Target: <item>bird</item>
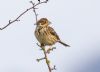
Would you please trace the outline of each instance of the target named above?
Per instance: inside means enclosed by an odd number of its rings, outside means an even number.
[[[50,25],[51,22],[46,18],[43,18],[39,19],[36,23],[35,36],[38,41],[39,41],[41,47],[42,46],[51,46],[58,42],[59,43],[67,47],[69,47],[71,46],[67,44],[61,41],[61,40],[55,31]]]

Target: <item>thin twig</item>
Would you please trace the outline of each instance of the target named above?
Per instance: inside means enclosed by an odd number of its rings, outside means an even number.
[[[47,3],[49,1],[45,0],[47,1],[39,2],[33,6],[27,9],[19,15],[16,19],[12,20],[9,20],[8,24],[1,28],[0,29],[1,30],[5,29],[6,28],[10,25],[15,22],[20,21],[19,18],[23,16],[25,13],[39,5],[44,4],[42,3]]]
[[[53,69],[50,65],[50,62],[47,55],[48,53],[46,50],[45,46],[43,46],[37,45],[42,48],[40,49],[43,50],[44,56],[43,58],[37,59],[38,62],[42,60],[45,60],[48,68],[49,72],[52,72],[52,70],[56,70],[56,66],[54,65]],[[52,50],[54,49],[56,48],[52,48]]]
[[[36,59],[38,62],[45,59],[45,57],[42,57],[44,58]]]
[[[36,22],[36,24],[38,19],[37,18],[38,14],[37,14],[35,9],[39,9],[34,7],[35,3],[34,4],[31,0],[30,3],[32,3],[33,7],[33,11],[35,15]],[[39,1],[39,3],[40,3],[40,2]]]
[[[51,47],[53,48],[48,48],[47,51],[48,54],[55,49],[57,48],[55,47]]]
[[[49,70],[49,72],[52,72],[52,68],[50,66],[50,61],[48,60],[47,53],[44,46],[40,48],[44,49],[43,50],[45,56],[45,60]]]

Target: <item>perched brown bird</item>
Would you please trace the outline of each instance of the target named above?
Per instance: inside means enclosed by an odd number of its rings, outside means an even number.
[[[70,46],[62,42],[57,34],[52,27],[49,26],[50,22],[47,18],[41,18],[41,19],[37,21],[36,25],[37,25],[35,32],[35,35],[38,41],[40,42],[41,46],[43,46],[50,45],[50,46],[56,43],[57,42],[58,42],[65,46],[69,47]]]

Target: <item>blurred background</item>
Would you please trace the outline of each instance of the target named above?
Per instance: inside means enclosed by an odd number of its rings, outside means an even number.
[[[100,72],[100,0],[48,0],[50,1],[46,4],[45,4],[38,6],[39,10],[38,8],[37,13],[39,14],[38,19],[45,17],[49,19],[52,23],[51,26],[53,27],[60,37],[62,41],[63,41],[71,46],[70,48],[67,48],[58,43],[54,45],[54,47],[58,48],[49,54],[49,59],[51,60],[51,64],[54,65],[56,65],[57,69],[58,70],[52,72]],[[45,61],[37,62],[36,59],[44,56],[42,51],[38,50],[41,49],[35,44],[38,42],[35,37],[34,35],[34,31],[36,26],[34,25],[35,21],[35,17],[33,12],[32,10],[28,12],[19,19],[21,20],[20,22],[16,22],[11,25],[4,30],[0,31],[0,72],[48,72],[47,65],[46,67]],[[6,26],[5,25],[9,22],[7,21],[12,20],[14,19],[20,14],[28,8],[32,6],[29,2],[30,0],[1,0],[0,3],[0,27]],[[36,2],[36,0],[32,0],[34,2]],[[42,1],[44,0],[40,0]]]

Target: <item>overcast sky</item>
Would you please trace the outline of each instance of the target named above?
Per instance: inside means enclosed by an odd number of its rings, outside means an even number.
[[[100,72],[100,0],[48,0],[50,1],[46,4],[38,6],[39,10],[38,8],[37,13],[39,14],[38,18],[46,17],[47,18],[52,22],[51,26],[53,27],[61,39],[63,41],[71,46],[70,48],[67,48],[62,45],[58,43],[55,44],[54,47],[58,48],[52,52],[49,56],[52,65],[56,65],[57,69],[57,70],[53,72]],[[2,31],[0,31],[0,72],[48,72],[47,65],[46,67],[45,61],[37,62],[36,59],[39,58],[43,57],[43,52],[39,50],[40,48],[35,44],[38,42],[35,37],[34,35],[34,31],[36,26],[34,25],[35,21],[35,17],[33,12],[31,11],[30,11],[20,18],[21,21],[20,22],[16,22],[11,25],[4,30]],[[31,0],[0,0],[0,27],[6,26],[5,25],[9,22],[7,21],[12,20],[16,18],[17,16],[28,8],[32,6],[29,2]]]

